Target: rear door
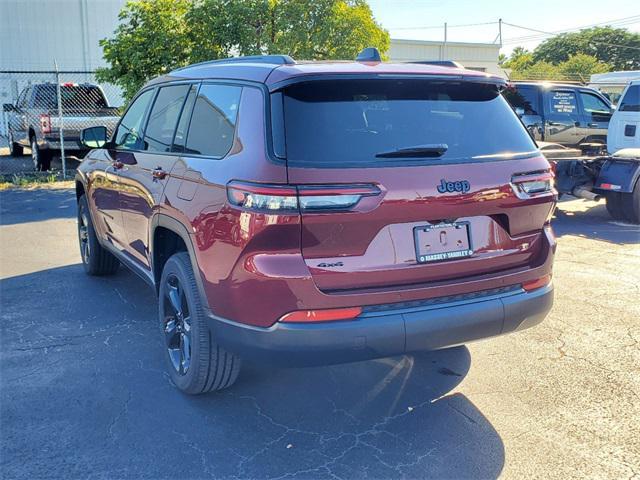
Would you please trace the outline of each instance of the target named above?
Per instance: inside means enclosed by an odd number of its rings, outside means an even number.
[[[551,200],[531,206],[516,197],[510,184],[514,174],[543,170],[548,167],[515,114],[493,85],[402,79],[367,79],[305,82],[288,87],[283,94],[284,126],[289,182],[298,185],[302,222],[302,253],[318,287],[328,293],[360,289],[379,290],[436,281],[440,282],[509,269],[526,267],[538,251],[541,228],[551,208]],[[407,147],[417,147],[405,153],[396,152]]]
[[[576,93],[573,89],[561,88],[553,88],[545,92],[546,109],[547,113],[545,120],[545,141],[557,143],[565,145],[576,145],[580,143],[583,137],[579,129],[581,119],[577,100]]]
[[[611,105],[599,96],[592,92],[580,90],[579,95],[581,107],[581,131],[582,141],[589,142],[593,142],[606,143],[608,126],[611,119]]]
[[[120,171],[120,206],[127,238],[126,252],[147,270],[151,268],[149,252],[149,235],[151,218],[160,201],[170,173],[178,158],[178,154],[171,151],[176,127],[186,100],[192,85],[188,83],[182,83],[159,88],[149,113],[144,132],[143,141],[136,151],[119,156],[124,166]]]
[[[609,153],[614,153],[619,150],[625,148],[640,148],[640,82],[629,86],[620,101],[611,121],[608,136],[608,149]]]

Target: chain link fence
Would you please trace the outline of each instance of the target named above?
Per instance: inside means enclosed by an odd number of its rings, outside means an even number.
[[[112,84],[98,82],[95,73],[90,71],[0,71],[0,98],[2,102],[2,110],[0,118],[0,177],[31,173],[35,171],[52,171],[64,177],[70,175],[86,152],[79,143],[81,129],[94,126],[106,126],[110,136],[119,119],[124,102],[120,88]]]

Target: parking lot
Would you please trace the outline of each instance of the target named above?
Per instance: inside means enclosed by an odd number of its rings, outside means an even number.
[[[559,245],[555,268],[556,304],[547,320],[534,329],[449,350],[333,367],[281,370],[248,364],[235,387],[222,393],[190,398],[176,391],[164,371],[154,292],[126,269],[109,278],[86,277],[80,264],[75,229],[75,197],[71,188],[0,191],[1,347],[0,353],[1,441],[0,465],[4,478],[80,477],[103,478],[425,478],[497,478],[639,478],[640,465],[640,228],[611,221],[603,205],[579,200],[562,201],[555,222]]]

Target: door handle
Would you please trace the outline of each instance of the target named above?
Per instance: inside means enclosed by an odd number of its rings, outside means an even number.
[[[114,161],[112,164],[113,168],[117,170],[121,169],[124,167],[124,163],[119,161]]]
[[[168,175],[167,172],[162,169],[162,167],[158,167],[152,171],[152,174],[153,178],[158,179],[163,179]]]
[[[548,125],[551,126],[566,126],[566,125],[559,122],[549,121],[548,120]]]
[[[588,123],[587,126],[589,127],[596,128],[600,125],[597,123]]]

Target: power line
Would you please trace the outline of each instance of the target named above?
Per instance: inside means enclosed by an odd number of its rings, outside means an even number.
[[[439,25],[420,26],[410,27],[386,27],[387,29],[392,30],[412,30],[435,29],[440,29],[444,28],[444,23]],[[500,22],[494,21],[490,22],[485,22],[465,24],[447,25],[447,28],[470,27],[475,26],[496,25]]]
[[[548,32],[540,30],[522,26],[509,23],[503,21],[503,25],[504,24],[514,27],[532,31],[544,34],[544,36],[550,36],[548,35],[555,36],[560,32]],[[614,44],[598,41],[593,40],[588,43],[591,43],[601,45],[632,49],[636,50],[640,50],[640,47],[636,47],[627,45]]]
[[[635,15],[633,16],[620,18],[571,28],[549,32],[522,26],[503,21],[503,24],[508,25],[513,27],[538,33],[538,35],[532,35],[505,39],[505,44],[531,41],[543,38],[547,36],[570,32],[587,28],[605,25],[615,26],[632,25],[630,24],[640,23],[640,15]]]

